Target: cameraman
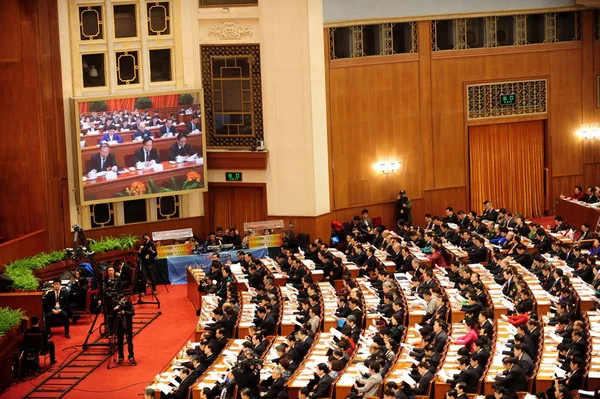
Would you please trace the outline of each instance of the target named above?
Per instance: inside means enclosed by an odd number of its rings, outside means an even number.
[[[406,190],[400,190],[396,200],[394,204],[396,210],[398,225],[408,222],[410,223],[412,220],[411,212],[412,206],[411,200],[406,196]]]
[[[153,295],[156,295],[156,285],[154,275],[154,270],[155,260],[157,253],[156,247],[153,241],[151,241],[149,234],[145,233],[143,236],[143,242],[140,247],[139,251],[139,255],[141,259],[141,268],[143,277],[145,282],[150,281],[151,286]]]
[[[128,359],[131,365],[135,365],[134,352],[132,337],[133,336],[132,327],[132,318],[135,313],[132,302],[123,296],[115,307],[114,306],[113,313],[116,318],[116,332],[117,336],[118,358],[117,364],[121,364],[124,359],[124,340],[125,334],[127,339]]]

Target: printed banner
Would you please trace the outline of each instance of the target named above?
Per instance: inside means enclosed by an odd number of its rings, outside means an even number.
[[[185,243],[183,244],[170,245],[160,246],[157,247],[157,254],[158,258],[167,258],[177,256],[184,256],[192,254],[192,243]]]
[[[283,234],[270,234],[272,235],[252,236],[249,237],[249,248],[274,247],[280,247],[283,242]]]
[[[188,228],[184,229],[152,232],[152,237],[153,241],[156,241],[172,239],[182,239],[186,238],[193,237],[193,233],[192,228]]]
[[[244,224],[244,232],[271,229],[284,228],[284,224],[283,220],[269,220],[271,221],[248,222]]]

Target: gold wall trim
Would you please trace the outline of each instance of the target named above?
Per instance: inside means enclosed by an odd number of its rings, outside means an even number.
[[[548,79],[508,81],[474,84],[466,84],[467,119],[471,120],[476,119],[504,118],[514,116],[518,116],[547,113]],[[506,105],[501,104],[501,95],[516,94],[516,101],[514,104]]]
[[[581,41],[576,42],[571,42],[546,43],[538,44],[533,44],[525,46],[505,46],[493,48],[479,48],[463,50],[443,50],[431,53],[431,60],[442,59],[460,58],[471,57],[476,57],[494,55],[501,55],[523,53],[572,50],[581,49],[582,45]]]
[[[248,35],[252,35],[252,30],[246,26],[240,25],[235,22],[224,22],[219,25],[214,26],[209,29],[208,34],[218,36],[223,40],[232,40],[239,39],[243,36]]]
[[[541,8],[539,9],[516,9],[504,11],[496,11],[468,13],[464,13],[437,15],[418,15],[397,17],[383,18],[362,19],[343,21],[336,21],[324,23],[324,28],[339,27],[346,27],[354,25],[368,25],[386,23],[391,23],[417,21],[446,20],[464,18],[475,18],[493,16],[510,16],[518,14],[541,14],[551,12],[584,11],[590,9],[579,6],[569,6],[567,7]]]

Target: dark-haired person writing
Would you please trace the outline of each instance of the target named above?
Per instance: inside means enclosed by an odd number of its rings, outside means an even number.
[[[91,164],[90,171],[94,170],[94,171],[98,172],[109,171],[109,170],[116,171],[118,167],[115,157],[115,155],[110,153],[110,147],[108,143],[103,143],[100,145],[100,149],[99,153],[93,154],[91,157]]]
[[[142,147],[134,151],[134,159],[135,163],[144,163],[144,167],[148,167],[155,163],[160,163],[160,157],[158,152],[153,146],[153,138],[145,138],[143,141],[143,147]]]
[[[169,150],[169,161],[176,161],[178,156],[183,157],[188,157],[194,154],[193,147],[189,144],[187,144],[187,136],[181,132],[177,136],[177,142],[172,145]]]

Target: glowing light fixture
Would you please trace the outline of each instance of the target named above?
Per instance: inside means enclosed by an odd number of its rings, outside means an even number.
[[[385,161],[383,162],[377,163],[373,165],[373,168],[378,171],[384,174],[388,174],[399,170],[400,166],[400,162],[398,161]]]
[[[595,139],[600,138],[600,128],[597,123],[593,125],[589,124],[588,125],[584,125],[577,131],[577,135],[578,135],[584,139],[587,140]]]

